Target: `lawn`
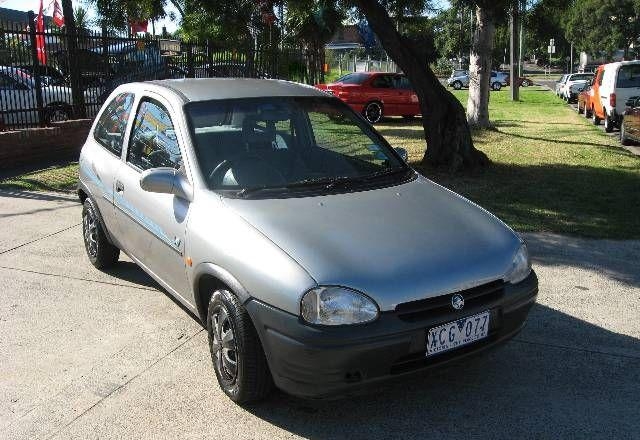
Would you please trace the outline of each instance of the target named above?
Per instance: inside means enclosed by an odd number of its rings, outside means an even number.
[[[402,146],[409,151],[411,164],[429,178],[463,195],[494,213],[519,231],[544,231],[602,238],[640,238],[640,158],[619,147],[617,136],[607,135],[569,108],[551,93],[540,87],[521,88],[521,102],[510,102],[508,89],[491,93],[490,112],[496,130],[475,131],[474,140],[477,148],[485,152],[493,162],[491,168],[469,175],[449,175],[420,167],[425,145],[420,120],[409,123],[394,119],[376,126],[393,146]],[[466,104],[467,91],[460,91],[455,94]]]
[[[619,147],[617,136],[607,135],[578,115],[553,94],[540,87],[521,88],[521,102],[510,102],[508,89],[491,93],[491,117],[496,129],[474,132],[475,146],[485,152],[494,163],[487,169],[471,174],[450,175],[421,167],[420,163],[424,150],[423,130],[419,120],[409,122],[399,119],[391,119],[375,126],[393,145],[405,147],[409,151],[411,164],[429,178],[463,195],[494,213],[519,231],[540,231],[575,234],[588,237],[625,239],[640,238],[640,158]],[[0,182],[0,189],[5,188],[36,190],[73,190],[77,177],[77,163],[51,168]],[[467,91],[459,91],[456,95],[466,104]]]

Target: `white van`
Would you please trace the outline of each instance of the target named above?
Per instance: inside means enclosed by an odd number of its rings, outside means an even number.
[[[606,131],[610,132],[615,127],[619,127],[622,121],[626,101],[633,96],[640,96],[640,61],[625,61],[605,64],[601,83],[599,87],[599,93],[604,115],[603,116]]]

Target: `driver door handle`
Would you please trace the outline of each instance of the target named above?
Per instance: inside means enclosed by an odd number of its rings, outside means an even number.
[[[124,187],[123,183],[118,180],[116,180],[115,184],[115,188],[116,192],[121,193],[124,191]]]

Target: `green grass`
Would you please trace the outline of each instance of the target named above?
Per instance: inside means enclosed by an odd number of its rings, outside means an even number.
[[[541,231],[572,234],[589,237],[626,239],[640,237],[640,159],[620,147],[616,136],[607,135],[569,108],[553,94],[540,87],[521,88],[521,102],[510,102],[508,89],[491,93],[490,112],[496,130],[475,131],[474,136],[475,146],[486,153],[493,163],[489,168],[473,174],[451,175],[423,168],[420,164],[425,144],[420,120],[409,123],[396,120],[377,125],[378,130],[394,145],[407,148],[413,166],[431,179],[469,198],[497,215],[519,231]],[[455,94],[465,105],[468,91],[460,91]]]
[[[71,163],[69,164],[53,166],[45,169],[32,172],[0,181],[0,189],[5,190],[20,190],[43,191],[57,191],[70,192],[74,190],[77,184],[78,178],[78,163]]]

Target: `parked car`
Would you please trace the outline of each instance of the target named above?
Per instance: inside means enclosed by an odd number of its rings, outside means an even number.
[[[529,78],[522,76],[518,76],[518,85],[521,87],[528,87],[534,84],[532,80]],[[510,85],[511,81],[510,80],[510,74],[506,72],[506,85]]]
[[[405,75],[393,73],[371,72],[358,72],[348,74],[329,84],[319,84],[315,87],[339,98],[357,112],[363,115],[366,120],[373,124],[379,122],[384,116],[402,116],[409,119],[421,113],[418,98]]]
[[[640,96],[633,96],[626,100],[624,115],[620,125],[620,141],[624,146],[640,141]]]
[[[589,73],[577,73],[573,74],[569,74],[566,78],[560,89],[560,95],[565,101],[569,102],[573,102],[577,100],[578,95],[586,86],[593,78],[593,74]]]
[[[578,113],[585,115],[586,118],[591,118],[591,111],[592,105],[591,101],[593,93],[593,87],[592,89],[593,79],[586,84],[586,85],[578,95],[577,101],[578,109]]]
[[[40,121],[40,114],[38,110],[36,92],[37,88],[36,82],[30,74],[16,67],[0,66],[0,112],[3,123],[7,127],[19,125],[37,125]],[[69,88],[61,86],[53,86],[42,83],[40,87],[44,109],[42,116],[46,122],[57,122],[69,119],[72,113],[72,94]]]
[[[620,126],[625,109],[625,104],[629,98],[640,95],[640,61],[627,61],[623,62],[610,63],[603,65],[600,77],[597,77],[597,94],[594,93],[593,120],[596,125],[602,120],[605,126],[605,131],[610,132],[615,128]]]
[[[454,70],[451,77],[447,79],[447,84],[457,90],[468,87],[469,85],[469,75],[467,71]],[[508,86],[508,74],[504,72],[492,71],[491,73],[490,86],[492,90],[498,91],[504,86]]]
[[[556,96],[560,96],[561,92],[561,90],[569,75],[565,74],[560,77],[556,83],[555,88],[555,92]]]
[[[537,281],[521,238],[494,216],[460,196],[419,175],[405,163],[406,152],[392,148],[381,135],[340,100],[316,89],[283,81],[247,79],[187,79],[125,84],[111,94],[93,125],[79,159],[83,234],[88,259],[99,269],[115,264],[121,249],[206,326],[213,365],[220,387],[234,402],[246,402],[266,396],[273,384],[291,394],[311,398],[341,395],[376,386],[381,381],[471,355],[513,337],[522,328],[537,294]]]

